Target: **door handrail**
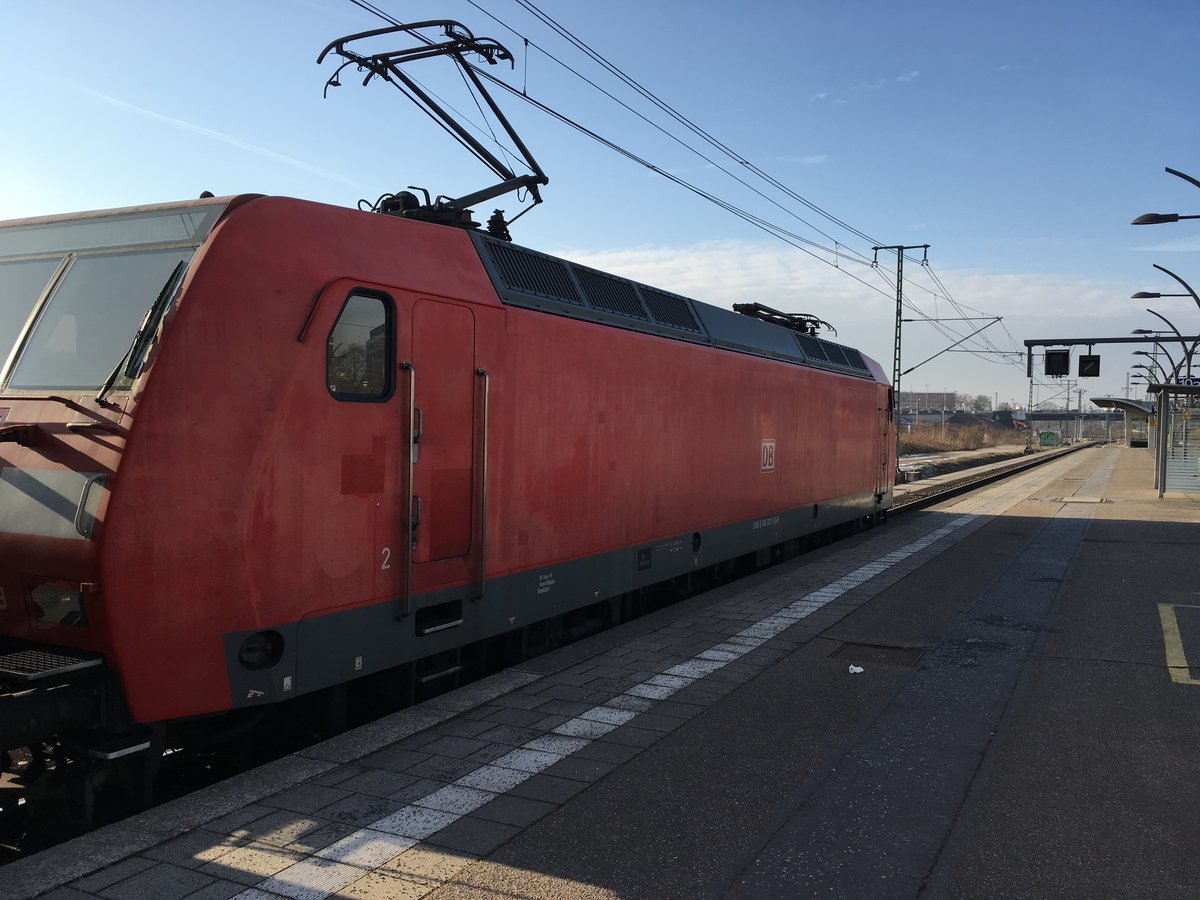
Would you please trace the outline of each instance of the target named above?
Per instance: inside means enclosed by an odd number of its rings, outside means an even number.
[[[479,526],[480,532],[479,555],[479,582],[475,598],[476,602],[482,601],[485,593],[486,575],[487,525],[488,476],[489,403],[490,385],[490,376],[486,369],[477,368],[474,373],[482,379],[482,434],[479,442],[480,450],[480,495]]]
[[[405,592],[399,618],[407,617],[411,613],[412,603],[412,582],[413,554],[416,537],[416,530],[413,520],[414,480],[416,423],[415,404],[415,369],[410,361],[403,361],[399,367],[409,375],[409,396],[408,400],[409,422],[407,437],[407,502],[404,509],[405,525]]]
[[[88,500],[93,486],[98,484],[103,485],[106,479],[106,473],[91,474],[85,480],[77,506],[74,522],[75,529],[83,538],[90,538],[95,524],[95,515],[90,522],[86,522],[85,519]]]

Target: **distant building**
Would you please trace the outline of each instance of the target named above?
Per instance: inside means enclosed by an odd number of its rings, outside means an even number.
[[[950,413],[956,409],[958,401],[958,394],[954,392],[928,392],[900,391],[897,396],[897,406],[902,413],[935,412],[940,413],[943,409]]]

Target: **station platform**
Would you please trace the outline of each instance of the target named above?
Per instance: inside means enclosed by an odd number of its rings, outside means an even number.
[[[1094,446],[740,580],[127,820],[0,869],[0,898],[319,900],[323,898],[741,898],[1194,897],[1200,895],[1200,861],[1194,853],[1200,791],[1200,594],[1195,565],[1200,497],[1153,490],[1153,456],[1144,449]]]
[[[1054,448],[1034,448],[1031,455],[1026,453],[1024,447],[1013,445],[964,451],[947,451],[925,454],[907,454],[900,457],[899,470],[904,473],[905,480],[893,486],[893,498],[896,506],[901,506],[914,494],[920,494],[931,488],[945,488],[956,484],[966,476],[976,477],[993,475],[1010,469],[1014,463],[1039,461],[1080,451],[1091,444],[1078,444]]]

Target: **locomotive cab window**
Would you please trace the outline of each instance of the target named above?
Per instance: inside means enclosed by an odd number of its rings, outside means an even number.
[[[65,391],[124,390],[137,377],[195,251],[204,242],[226,205],[215,202],[201,205],[167,206],[156,209],[70,216],[57,220],[8,224],[0,227],[0,355],[4,389],[28,391]]]
[[[148,310],[163,314],[182,273],[181,265],[191,259],[194,251],[190,248],[146,251],[80,254],[73,256],[25,340],[8,380],[7,388],[22,390],[93,390],[103,385],[115,366],[128,362],[130,339],[142,338],[142,329],[147,329],[147,340],[154,325]],[[29,272],[13,266],[14,273],[43,275],[59,262],[41,260],[25,265]],[[21,298],[30,306],[41,291],[35,288]]]
[[[387,399],[391,395],[394,352],[391,301],[386,296],[357,292],[347,299],[327,340],[326,357],[326,383],[331,394],[338,400],[353,401],[375,401]]]

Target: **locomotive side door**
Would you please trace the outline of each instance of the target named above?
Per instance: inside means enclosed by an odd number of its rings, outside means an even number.
[[[422,298],[413,306],[411,358],[415,381],[414,402],[416,462],[413,467],[414,539],[412,545],[413,565],[445,568],[444,577],[461,578],[464,563],[472,553],[475,532],[476,416],[475,319],[470,307]]]
[[[306,324],[314,366],[324,375],[323,396],[314,404],[310,369],[302,372],[305,391],[293,390],[291,420],[303,423],[305,430],[279,429],[279,440],[272,443],[272,466],[289,475],[283,482],[289,493],[268,483],[269,492],[257,505],[271,515],[255,528],[263,536],[285,528],[289,546],[301,547],[302,554],[272,553],[273,572],[259,579],[265,584],[288,586],[296,596],[305,596],[307,608],[296,633],[297,684],[304,693],[391,667],[401,661],[404,650],[395,639],[411,589],[408,502],[411,492],[409,422],[412,366],[407,360],[413,299],[396,289],[345,278],[326,285]]]
[[[341,602],[406,596],[408,580],[405,504],[409,482],[407,461],[409,390],[400,362],[402,342],[409,316],[404,297],[349,282],[338,282],[326,291],[338,312],[325,346],[326,380],[329,393],[339,402],[325,412],[324,425],[337,438],[340,455],[340,494],[327,493],[325,515],[338,523],[325,542],[348,561],[359,557],[346,546],[355,530],[369,526],[372,536],[368,544],[356,533],[353,538],[371,548],[373,577],[370,584],[346,584],[347,593],[333,595]],[[365,506],[370,508],[369,525],[364,519]]]

